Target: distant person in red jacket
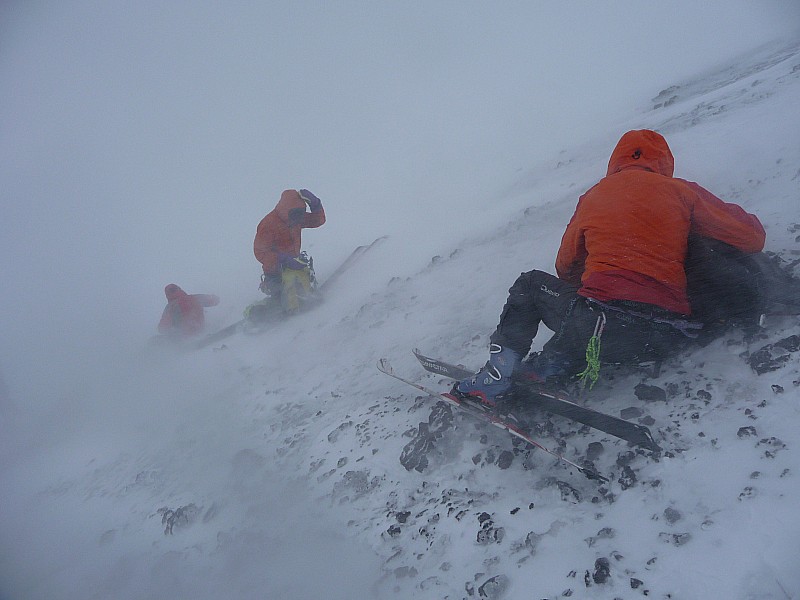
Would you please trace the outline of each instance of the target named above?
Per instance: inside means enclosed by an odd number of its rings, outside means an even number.
[[[165,288],[165,294],[168,302],[163,312],[158,327],[159,332],[168,336],[183,337],[195,336],[204,330],[204,307],[216,306],[219,302],[218,295],[198,294],[190,295],[175,284],[168,284]]]
[[[674,159],[665,139],[653,130],[640,130],[624,133],[611,155],[606,176],[581,196],[562,239],[555,263],[557,276],[537,270],[522,273],[511,288],[496,329],[490,338],[490,359],[481,371],[455,385],[454,393],[478,398],[492,406],[510,389],[513,377],[542,383],[549,379],[563,380],[579,375],[595,380],[599,369],[601,335],[603,361],[628,364],[665,357],[698,333],[687,285],[686,263],[692,237],[713,241],[744,255],[761,252],[765,244],[765,231],[758,218],[734,204],[724,202],[698,184],[673,177]],[[541,322],[555,332],[542,351],[525,360]],[[731,295],[741,294],[739,287],[729,291]]]
[[[319,198],[306,189],[296,190],[289,189],[282,192],[280,199],[275,208],[262,219],[258,225],[253,247],[256,259],[261,263],[263,272],[261,289],[268,295],[280,289],[283,269],[306,270],[307,264],[299,259],[301,250],[301,230],[305,228],[318,228],[326,222],[325,211]]]

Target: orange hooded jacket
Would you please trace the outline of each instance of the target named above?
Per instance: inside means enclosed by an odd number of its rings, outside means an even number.
[[[325,211],[320,205],[319,210],[303,214],[303,219],[290,225],[289,212],[294,209],[305,209],[306,205],[297,190],[284,190],[276,207],[262,219],[258,225],[253,247],[255,257],[262,265],[264,273],[274,273],[279,271],[278,253],[288,254],[295,256],[299,255],[301,248],[301,229],[319,227],[325,223]]]
[[[158,327],[159,332],[166,334],[173,334],[189,336],[200,333],[204,327],[204,307],[216,306],[219,302],[219,298],[215,295],[199,294],[190,295],[175,284],[168,284],[165,288],[165,294],[168,302],[163,312]]]
[[[748,253],[762,251],[766,232],[757,218],[736,205],[724,202],[698,184],[673,177],[674,159],[665,139],[653,130],[637,130],[624,133],[611,155],[606,176],[582,196],[563,236],[556,260],[556,270],[559,277],[581,286],[578,293],[601,301],[630,300],[656,305],[687,316],[691,311],[687,295],[684,264],[689,233],[719,240]]]

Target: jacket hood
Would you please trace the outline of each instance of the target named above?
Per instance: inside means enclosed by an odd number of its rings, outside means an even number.
[[[626,132],[620,139],[612,153],[609,161],[607,175],[611,175],[627,168],[639,168],[663,175],[671,178],[674,171],[674,158],[664,137],[652,130],[634,130]]]
[[[301,208],[305,210],[306,205],[304,201],[297,190],[289,189],[291,190],[284,190],[282,193],[279,201],[275,208],[275,210],[279,217],[285,222],[289,223],[289,212],[294,209]]]
[[[165,288],[165,294],[168,301],[176,299],[188,295],[180,287],[175,284],[168,284]]]

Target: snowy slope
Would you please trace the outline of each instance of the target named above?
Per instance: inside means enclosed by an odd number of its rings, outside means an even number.
[[[580,194],[603,174],[613,144],[626,129],[648,127],[663,131],[676,157],[676,173],[761,216],[768,233],[768,250],[798,258],[800,166],[800,44],[766,48],[699,79],[666,87],[636,117],[581,147],[565,149],[508,184],[507,191],[457,247],[445,248],[410,277],[395,275],[393,261],[412,240],[390,238],[339,280],[325,304],[260,336],[238,337],[194,354],[139,356],[126,371],[72,392],[105,399],[115,410],[96,405],[98,429],[86,430],[76,421],[65,422],[56,452],[36,454],[3,474],[2,527],[15,537],[15,553],[1,556],[0,571],[10,598],[601,598],[791,598],[800,596],[799,448],[800,370],[796,361],[758,377],[746,364],[748,353],[800,331],[795,319],[775,319],[756,340],[737,333],[666,365],[657,380],[638,374],[618,377],[586,402],[610,414],[637,407],[666,452],[658,461],[637,454],[617,440],[554,418],[536,436],[575,461],[599,450],[594,464],[613,482],[601,488],[543,454],[516,447],[507,435],[456,416],[430,453],[424,472],[406,471],[397,459],[421,422],[427,422],[435,403],[375,371],[377,357],[390,357],[396,369],[438,388],[448,383],[420,370],[410,349],[473,366],[481,364],[508,287],[522,270],[551,270],[559,239]],[[667,402],[640,402],[632,391],[642,381],[667,391]],[[597,568],[606,560],[611,574],[605,579]]]

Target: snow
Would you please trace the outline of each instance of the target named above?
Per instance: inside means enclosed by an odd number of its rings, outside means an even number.
[[[640,105],[598,121],[600,127],[549,146],[516,169],[483,174],[480,194],[444,193],[449,177],[423,176],[428,195],[391,206],[392,216],[408,211],[423,224],[416,233],[404,222],[358,220],[359,208],[329,193],[321,170],[309,188],[321,195],[330,223],[304,236],[322,280],[353,247],[389,235],[333,286],[323,305],[254,336],[240,335],[200,351],[179,352],[147,345],[150,332],[134,334],[103,317],[71,343],[72,321],[43,333],[32,309],[8,326],[1,369],[0,598],[195,598],[683,598],[780,599],[800,597],[799,427],[800,371],[796,360],[759,377],[746,364],[748,353],[800,331],[795,318],[774,318],[756,339],[737,332],[669,362],[655,380],[634,372],[605,382],[587,404],[611,414],[636,405],[655,422],[650,428],[667,453],[656,460],[633,452],[623,442],[557,418],[535,438],[579,461],[593,442],[604,446],[595,466],[612,480],[605,490],[541,452],[525,452],[505,433],[459,417],[437,442],[424,472],[405,471],[398,458],[420,422],[427,422],[435,402],[375,370],[378,357],[389,357],[396,370],[438,390],[448,383],[421,370],[410,349],[475,367],[481,364],[508,287],[522,270],[552,270],[558,243],[579,195],[603,175],[613,144],[628,128],[654,128],[664,133],[676,158],[676,173],[759,215],[768,232],[767,250],[798,259],[800,152],[800,44],[797,36],[774,41],[762,32],[760,45],[716,57],[700,70],[686,69],[632,88]],[[204,275],[187,273],[192,293],[219,293],[224,304],[207,312],[210,330],[236,320],[243,304],[257,298],[249,248],[256,212],[239,239],[208,242],[218,256]],[[149,277],[170,276],[180,284],[186,247],[171,252],[169,240],[153,234],[146,255],[165,258]],[[78,298],[62,286],[93,287],[95,273],[105,282],[108,254],[89,252],[90,274],[67,282],[56,272],[48,299]],[[109,228],[95,249],[127,235],[117,212],[96,215]],[[640,381],[668,390],[668,402],[642,402],[632,392]],[[152,295],[149,328],[160,314],[160,279],[145,292],[119,284],[136,299]],[[34,356],[55,356],[53,348],[37,348],[43,339],[68,351],[60,363],[31,365]],[[180,228],[211,230],[201,206]],[[593,580],[598,560],[607,560],[611,576],[602,584]],[[350,148],[340,158],[326,156],[341,173],[349,170]],[[500,453],[517,450],[509,468],[498,466]],[[380,193],[400,201],[404,190],[386,187]],[[334,228],[345,217],[359,222],[350,230]],[[137,265],[130,276],[138,283],[148,269]],[[429,146],[423,153],[435,169],[437,153]],[[120,292],[96,290],[98,295],[114,302]],[[58,175],[37,185],[56,191]],[[457,154],[477,163],[474,146]],[[80,308],[73,308],[76,324],[88,321]],[[141,308],[135,308],[129,321],[140,326]],[[229,261],[231,273],[212,278]],[[550,335],[543,327],[536,348]],[[142,151],[138,138],[129,156]],[[426,202],[437,205],[420,217]]]

